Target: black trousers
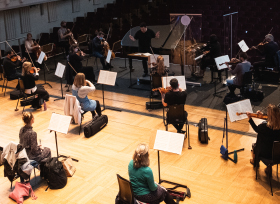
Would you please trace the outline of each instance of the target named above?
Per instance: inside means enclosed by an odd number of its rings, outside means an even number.
[[[100,117],[101,115],[101,108],[100,104],[98,100],[94,100],[96,101],[96,109],[93,111],[91,111],[92,115],[92,119],[96,114],[97,113]]]
[[[31,94],[35,95],[38,95],[38,97],[33,100],[32,105],[34,107],[40,107],[42,105],[43,101],[48,101],[49,99],[49,93],[45,90],[43,86],[37,86],[37,90],[33,93]]]
[[[59,43],[58,41],[58,46],[61,47],[63,47],[65,49],[65,53],[67,57],[69,54],[69,48],[70,46],[68,41],[60,41]]]

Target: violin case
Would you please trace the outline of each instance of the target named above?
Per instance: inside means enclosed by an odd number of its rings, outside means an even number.
[[[91,120],[93,121],[88,122],[84,127],[84,135],[87,139],[88,138],[94,135],[104,128],[107,124],[108,123],[108,119],[107,115],[102,115],[98,117],[95,117]]]
[[[201,118],[201,119],[198,124],[198,137],[199,141],[203,144],[208,144],[208,140],[210,140],[210,138],[208,136],[208,129],[207,118]]]
[[[147,110],[152,109],[162,109],[163,107],[162,102],[161,101],[157,101],[155,102],[146,102],[146,108]]]

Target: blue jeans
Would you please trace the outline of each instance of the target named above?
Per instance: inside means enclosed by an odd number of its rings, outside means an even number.
[[[103,69],[106,69],[105,61],[104,57],[100,52],[94,51],[93,51],[92,55],[98,58],[100,58],[100,61],[103,67]]]
[[[227,79],[226,81],[226,85],[229,86],[234,84],[233,81],[233,79]]]

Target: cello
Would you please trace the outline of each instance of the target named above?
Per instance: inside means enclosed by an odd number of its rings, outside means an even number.
[[[108,53],[110,49],[109,43],[107,42],[110,31],[110,26],[109,29],[106,40],[103,41],[104,46],[103,47],[103,53],[105,54],[103,54],[106,59],[108,54]],[[115,58],[115,54],[111,49],[111,59],[114,59]]]

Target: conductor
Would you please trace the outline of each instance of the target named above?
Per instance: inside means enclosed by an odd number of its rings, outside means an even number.
[[[140,25],[140,30],[136,32],[135,36],[129,35],[129,38],[133,41],[138,40],[138,47],[139,47],[138,51],[142,53],[149,53],[150,51],[151,43],[151,39],[154,38],[159,38],[160,33],[159,30],[156,34],[153,30],[147,28],[146,23],[142,22]],[[146,77],[148,74],[148,69],[147,58],[143,58],[142,61],[144,72],[143,77]]]

